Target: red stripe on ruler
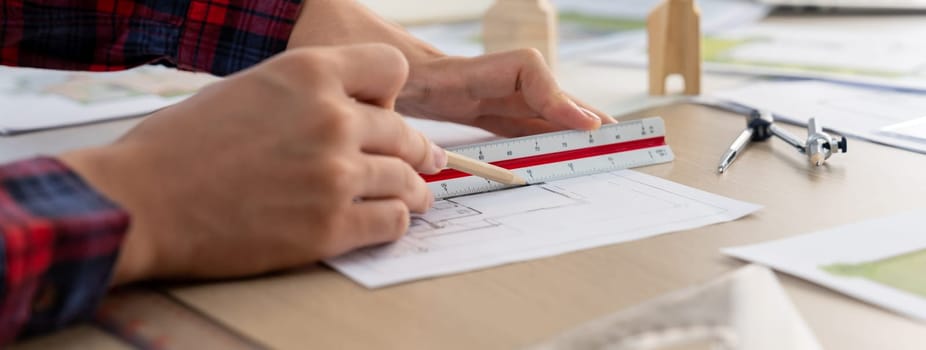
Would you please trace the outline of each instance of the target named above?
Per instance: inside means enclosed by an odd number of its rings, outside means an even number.
[[[526,157],[504,160],[490,163],[500,167],[511,170],[559,162],[636,150],[662,146],[666,144],[664,136],[603,145]],[[432,182],[441,181],[470,176],[469,174],[452,169],[446,169],[437,174],[431,175],[421,175],[426,182]]]

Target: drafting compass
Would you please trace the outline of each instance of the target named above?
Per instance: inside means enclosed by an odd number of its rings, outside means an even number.
[[[774,136],[783,140],[807,156],[809,163],[815,166],[822,166],[833,153],[847,153],[847,139],[843,137],[834,137],[824,132],[821,126],[817,124],[815,118],[811,118],[808,123],[808,133],[806,141],[802,142],[797,138],[774,124],[774,118],[771,112],[765,111],[752,111],[747,118],[747,127],[733,142],[722,158],[718,169],[718,173],[724,173],[741,152],[743,151],[750,141],[764,141]]]

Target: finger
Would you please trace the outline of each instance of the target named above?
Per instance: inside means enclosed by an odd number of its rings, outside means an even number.
[[[395,241],[402,237],[408,229],[410,221],[410,214],[408,209],[402,201],[397,199],[389,199],[385,200],[378,200],[364,201],[356,203],[347,212],[348,223],[345,228],[345,237],[342,248],[337,246],[336,250],[343,252],[361,247]]]
[[[584,109],[589,112],[594,114],[601,119],[602,124],[609,124],[618,123],[618,121],[610,115],[594,107],[575,98],[574,96],[567,94],[579,107]]]
[[[482,115],[487,115],[521,117],[541,117],[536,111],[526,103],[521,95],[512,95],[502,98],[490,98],[481,100],[479,106],[479,113]],[[598,109],[578,100],[574,96],[567,94],[569,98],[576,102],[577,105],[587,113],[591,113],[601,119],[602,123],[606,124],[617,123],[614,118]]]
[[[409,65],[403,54],[397,49],[391,46],[383,44],[363,44],[336,48],[329,53],[334,56],[330,61],[332,69],[342,82],[344,91],[347,95],[363,102],[394,110],[396,98],[407,80],[409,69]]]
[[[566,128],[544,119],[534,118],[517,118],[497,116],[480,116],[474,120],[473,126],[481,128],[500,136],[509,137],[517,137],[564,130]]]
[[[484,99],[480,101],[479,110],[479,115],[486,115],[496,117],[527,118],[535,118],[542,117],[529,107],[520,95],[512,95],[504,98],[500,98]],[[569,97],[575,101],[584,112],[594,114],[600,118],[603,124],[607,124],[618,123],[615,119],[609,115],[603,112],[577,100],[570,95]]]
[[[355,104],[359,110],[358,114],[363,116],[362,121],[365,125],[361,129],[361,149],[366,153],[397,157],[410,165],[417,171],[422,173],[431,174],[438,172],[446,166],[446,155],[443,149],[429,141],[426,136],[409,126],[401,115],[385,109],[363,104]]]
[[[518,50],[487,55],[473,59],[469,68],[465,70],[464,77],[467,83],[467,88],[474,99],[499,98],[519,93],[529,107],[544,118],[558,124],[571,128],[585,130],[595,129],[600,126],[601,120],[596,114],[583,112],[559,87],[541,55],[535,50]]]
[[[360,195],[363,200],[392,199],[400,199],[412,212],[425,212],[433,202],[433,196],[423,179],[413,169],[410,165],[398,158],[375,155],[369,155],[364,157],[365,176]]]

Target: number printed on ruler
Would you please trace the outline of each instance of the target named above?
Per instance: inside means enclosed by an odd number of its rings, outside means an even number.
[[[595,131],[564,131],[457,147],[448,150],[511,170],[532,184],[565,178],[668,162],[675,158],[666,142],[664,121],[659,116],[643,119],[605,125]],[[437,199],[502,189],[509,186],[449,169],[434,175],[422,175]]]

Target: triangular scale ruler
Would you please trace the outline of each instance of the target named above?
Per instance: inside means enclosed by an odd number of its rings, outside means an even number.
[[[579,176],[669,162],[675,157],[666,142],[664,120],[658,116],[644,119],[605,125],[595,131],[567,131],[543,134],[456,147],[447,149],[459,154],[496,165],[511,170],[532,184]],[[437,174],[422,176],[437,199],[498,190],[509,186],[451,169],[446,169]]]

